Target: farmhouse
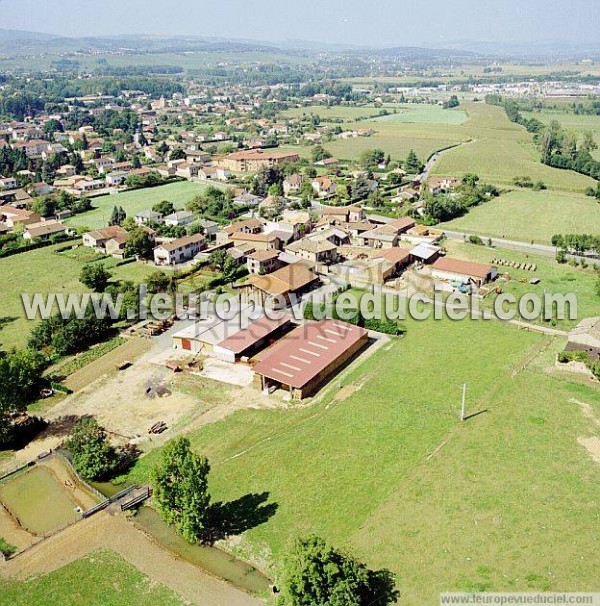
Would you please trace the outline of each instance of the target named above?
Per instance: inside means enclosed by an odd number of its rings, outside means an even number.
[[[0,224],[4,225],[9,230],[13,230],[18,225],[25,225],[37,223],[41,221],[41,216],[37,213],[25,210],[18,209],[12,206],[0,206]]]
[[[170,226],[184,226],[189,224],[194,221],[194,216],[192,212],[188,211],[177,211],[169,215],[165,216],[163,220],[165,225]]]
[[[364,232],[358,235],[358,239],[362,241],[363,245],[366,246],[377,249],[391,248],[397,246],[400,238],[398,231],[398,229],[390,225],[382,225],[372,230]]]
[[[298,298],[318,283],[319,277],[300,262],[292,265],[288,265],[270,274],[262,276],[253,275],[245,282],[236,286],[240,291],[242,302],[252,302],[263,307],[268,306],[274,309],[283,308],[290,304],[292,295]]]
[[[495,279],[497,275],[497,269],[490,265],[443,257],[436,259],[432,266],[432,276],[444,282],[448,282],[454,285],[474,285],[478,287],[486,283]]]
[[[207,247],[205,237],[199,234],[193,235],[177,239],[171,242],[162,244],[154,249],[154,260],[155,264],[161,266],[179,264],[190,260]]]
[[[278,165],[288,162],[299,162],[299,157],[298,153],[269,150],[256,149],[243,151],[233,153],[224,158],[221,162],[224,167],[232,171],[243,172],[252,172],[260,170],[261,168]]]
[[[336,320],[325,320],[318,322],[311,322],[297,328],[285,337],[264,354],[261,360],[254,366],[255,376],[255,385],[262,390],[268,390],[272,388],[280,388],[289,392],[291,398],[299,400],[314,394],[321,385],[368,343],[368,333],[365,329]]]

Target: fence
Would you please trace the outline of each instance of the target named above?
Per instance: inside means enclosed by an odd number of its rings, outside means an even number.
[[[0,483],[14,475],[16,475],[25,470],[28,469],[34,465],[35,465],[35,461],[31,461],[21,466],[1,476],[0,477]]]

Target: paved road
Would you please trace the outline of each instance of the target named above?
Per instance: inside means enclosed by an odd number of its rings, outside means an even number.
[[[528,242],[512,240],[508,240],[503,238],[492,237],[491,240],[493,246],[497,248],[516,251],[528,254],[535,254],[553,258],[556,256],[557,248],[553,246]],[[471,235],[479,235],[485,242],[489,241],[487,237],[480,234],[444,230],[444,232],[449,239],[462,241],[466,239]],[[600,265],[600,259],[585,257],[585,260],[591,265]],[[580,259],[584,257],[573,255],[567,255],[567,258]]]

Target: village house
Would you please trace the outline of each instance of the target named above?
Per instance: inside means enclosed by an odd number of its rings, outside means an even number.
[[[0,189],[2,190],[13,189],[18,187],[18,184],[15,178],[11,177],[4,177],[0,176]]]
[[[221,162],[222,166],[232,171],[241,172],[256,172],[265,167],[274,166],[289,162],[299,162],[299,156],[297,153],[272,150],[255,149],[245,151],[235,152],[225,157]]]
[[[224,244],[230,241],[231,236],[236,233],[253,234],[257,234],[262,232],[265,224],[260,219],[254,218],[249,218],[251,219],[242,220],[235,222],[217,232],[217,244]]]
[[[112,226],[110,227],[104,228],[85,233],[82,238],[83,245],[90,248],[99,253],[105,254],[109,254],[107,250],[107,243],[111,240],[119,240],[123,238],[127,239],[127,231],[119,226]]]
[[[443,193],[448,192],[455,188],[460,182],[456,179],[448,177],[441,177],[435,176],[428,179],[427,186],[430,193],[435,194]]]
[[[358,235],[358,240],[361,241],[363,246],[365,246],[376,249],[389,249],[387,248],[397,247],[400,237],[398,229],[390,225],[380,225],[374,229],[362,233]]]
[[[264,233],[253,233],[235,232],[229,237],[229,241],[233,242],[234,246],[238,246],[244,243],[248,243],[254,246],[256,250],[281,250],[282,246],[282,239],[277,234],[272,232],[268,234]]]
[[[188,225],[194,221],[194,214],[189,211],[185,211],[177,211],[171,214],[164,217],[163,220],[164,224],[168,226],[184,226]]]
[[[142,211],[135,215],[135,221],[137,225],[146,225],[150,223],[162,223],[163,219],[163,214],[150,210]]]
[[[337,256],[337,246],[327,240],[321,240],[305,238],[289,244],[285,248],[285,252],[307,261],[314,265],[320,264],[329,265],[336,262]]]
[[[273,309],[281,309],[287,307],[292,301],[292,295],[298,300],[305,293],[318,284],[320,278],[302,263],[287,265],[269,274],[262,276],[252,274],[247,281],[235,286],[240,292],[241,301],[245,303],[251,303]]]
[[[328,177],[324,176],[321,176],[314,178],[311,184],[313,189],[320,197],[324,197],[335,194],[337,187],[336,183]]]
[[[322,213],[323,218],[341,223],[356,222],[364,221],[366,217],[366,214],[363,208],[353,205],[340,207],[332,206],[323,206]]]
[[[297,174],[293,174],[285,178],[283,182],[283,187],[284,195],[296,194],[300,192],[304,179],[303,175]]]
[[[41,214],[30,211],[16,208],[12,206],[0,206],[0,223],[6,227],[8,231],[12,231],[19,225],[26,225],[38,223],[41,221]]]
[[[282,263],[279,259],[279,251],[275,250],[257,250],[247,255],[247,268],[250,274],[260,274],[260,275],[272,273],[281,267]]]
[[[200,233],[193,235],[180,238],[168,243],[164,243],[154,249],[154,261],[156,265],[163,266],[180,264],[193,259],[203,250],[207,247],[206,240]]]
[[[57,236],[63,234],[68,234],[72,233],[68,227],[60,222],[53,220],[49,220],[27,225],[23,234],[23,238],[30,241],[34,240],[49,241],[53,236]]]

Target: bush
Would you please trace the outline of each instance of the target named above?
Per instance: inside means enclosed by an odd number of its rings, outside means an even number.
[[[9,557],[14,554],[17,550],[18,549],[14,546],[6,542],[4,538],[0,537],[0,553],[2,553],[5,557]]]
[[[364,320],[363,324],[366,329],[394,336],[398,336],[406,333],[407,330],[405,326],[396,321],[388,320],[381,320],[374,319],[370,320]]]
[[[476,245],[482,246],[484,243],[480,236],[474,235],[470,235],[468,239],[469,243]]]

